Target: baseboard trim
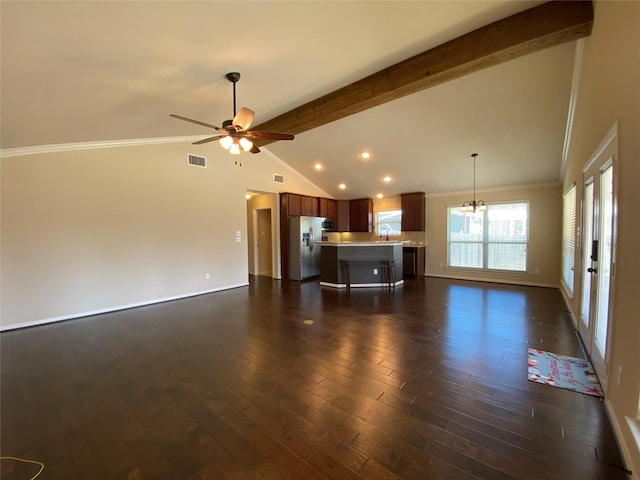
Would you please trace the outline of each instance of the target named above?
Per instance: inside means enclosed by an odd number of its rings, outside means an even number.
[[[0,325],[0,332],[33,327],[46,324],[60,322],[85,317],[107,313],[134,308],[172,301],[192,297],[248,286],[248,282],[234,285],[230,285],[217,288],[157,299],[112,307],[56,317],[14,324],[4,325]]]
[[[640,474],[639,472],[640,466],[633,465],[632,456],[629,447],[625,441],[625,437],[623,434],[622,425],[618,422],[612,406],[609,400],[605,399],[604,403],[606,412],[613,430],[614,436],[618,445],[622,458],[624,468],[631,471],[632,475],[627,475],[628,480],[636,480],[640,479]]]
[[[559,289],[561,287],[556,284],[550,284],[531,282],[526,282],[514,280],[505,280],[490,278],[482,278],[461,276],[451,275],[445,275],[425,274],[425,277],[429,277],[449,279],[471,281],[490,283],[508,284],[515,285],[529,286],[549,288]]]
[[[380,287],[388,288],[390,283],[383,282],[385,283],[361,283],[357,284],[355,283],[351,284],[351,288],[357,288]],[[342,289],[346,289],[346,284],[338,284],[329,282],[325,282],[321,281],[319,286],[324,286],[334,288]],[[404,280],[399,280],[392,284],[392,287],[402,286],[404,284]]]
[[[321,281],[320,284],[320,286],[324,286],[333,288],[344,289],[346,288],[346,284],[338,284],[329,282],[325,282]]]
[[[578,330],[578,325],[576,317],[574,315],[572,308],[572,301],[573,299],[569,296],[568,295],[563,286],[561,286],[560,291],[564,302],[573,324],[574,328],[574,329]]]

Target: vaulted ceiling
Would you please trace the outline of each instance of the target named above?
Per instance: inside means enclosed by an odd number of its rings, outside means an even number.
[[[421,190],[433,193],[470,189],[472,180],[470,153],[478,152],[477,188],[559,181],[577,34],[540,42],[546,48],[519,57],[518,47],[505,55],[512,60],[460,75],[444,75],[448,81],[397,98],[394,72],[383,88],[383,101],[364,100],[364,107],[327,114],[327,110],[354,96],[354,90],[306,112],[308,123],[296,108],[493,22],[542,4],[535,1],[226,2],[5,2],[0,3],[1,33],[1,146],[3,150],[54,144],[201,135],[203,139],[211,133],[203,127],[171,119],[167,114],[175,113],[218,125],[232,116],[232,89],[223,76],[231,70],[243,73],[237,86],[238,106],[248,106],[256,112],[255,124],[284,128],[297,134],[293,142],[277,142],[261,147],[281,158],[335,198],[352,198]],[[264,154],[244,154],[245,169]],[[203,154],[221,147],[213,143],[195,147]],[[358,156],[364,149],[372,154],[366,161]],[[388,174],[393,180],[387,184],[380,179]],[[343,191],[336,186],[343,181],[348,187]]]

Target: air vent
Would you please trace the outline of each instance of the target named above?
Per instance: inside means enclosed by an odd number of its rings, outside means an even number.
[[[285,184],[284,175],[278,174],[273,174],[273,182],[276,183]]]
[[[206,157],[199,156],[191,154],[189,154],[188,157],[188,163],[189,165],[201,167],[206,168]]]

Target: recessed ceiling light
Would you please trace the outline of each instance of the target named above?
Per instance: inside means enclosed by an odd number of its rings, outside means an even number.
[[[323,168],[322,165],[323,164],[317,163],[314,166],[314,168],[317,170],[321,170]]]
[[[370,158],[370,153],[366,151],[365,151],[361,153],[361,157],[364,159],[366,159]]]
[[[245,196],[245,197],[247,200],[251,198],[251,196],[248,192]]]
[[[384,182],[388,182],[387,183],[391,181],[391,177],[390,176],[386,176],[383,178]]]
[[[379,199],[383,198],[383,194],[381,193],[379,193],[376,195],[378,199]]]
[[[346,184],[342,183],[337,186],[342,190],[346,189]]]

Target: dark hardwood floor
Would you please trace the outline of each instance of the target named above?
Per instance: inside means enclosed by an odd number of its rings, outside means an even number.
[[[46,464],[41,479],[479,479],[624,480],[624,473],[611,465],[621,463],[601,399],[527,382],[527,346],[574,356],[583,356],[559,291],[551,289],[420,278],[390,292],[385,289],[354,289],[350,293],[319,287],[318,282],[297,283],[252,277],[250,286],[178,301],[16,331],[1,333],[1,454],[38,460]],[[38,467],[2,460],[2,480],[30,479]]]

